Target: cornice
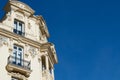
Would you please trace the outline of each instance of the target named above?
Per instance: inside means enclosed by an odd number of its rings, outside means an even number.
[[[14,5],[20,8],[22,8],[18,5],[20,4],[24,5],[24,8],[23,9],[27,11],[32,13],[33,15],[35,11],[29,6],[26,4],[20,1],[10,1],[10,4]]]
[[[35,47],[38,48],[40,48],[41,44],[41,43],[38,42],[30,39],[16,34],[7,30],[0,28],[0,35],[7,36],[5,37],[12,38],[13,39],[21,42]]]
[[[21,42],[29,45],[37,48],[40,49],[41,52],[47,51],[48,52],[48,56],[49,56],[53,63],[58,63],[57,56],[55,50],[53,46],[55,46],[53,44],[49,42],[45,43],[40,43],[36,41],[30,39],[16,34],[7,30],[0,28],[0,35],[7,37],[14,40],[19,41]],[[52,46],[53,48],[54,49],[51,48]],[[2,25],[1,23],[0,25]]]
[[[46,23],[44,19],[41,15],[37,15],[36,18],[42,22],[38,23],[40,24],[41,31],[43,35],[46,35],[46,37],[50,37],[50,35],[48,31],[48,29]]]
[[[24,3],[20,1],[10,0],[12,1],[8,1],[7,5],[3,8],[7,11],[10,10],[10,6],[13,6],[17,8],[22,9],[22,11],[25,11],[33,15],[35,12],[31,7]],[[8,10],[8,8],[9,8],[9,9]]]
[[[43,51],[47,51],[48,53],[48,55],[52,61],[52,62],[56,64],[57,62],[58,64],[58,61],[55,49],[53,43],[47,42],[49,43],[45,43],[40,46],[41,50],[41,51],[45,52]],[[54,48],[51,48],[52,47]]]

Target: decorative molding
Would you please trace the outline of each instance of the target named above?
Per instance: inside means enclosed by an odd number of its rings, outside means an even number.
[[[28,58],[29,56],[29,54],[25,53],[25,57]]]
[[[36,48],[31,46],[30,46],[29,50],[28,50],[32,57],[34,58],[37,54]]]
[[[38,61],[41,62],[41,57],[38,57]]]
[[[54,44],[50,43],[44,43],[46,44],[42,44],[41,48],[41,52],[45,52],[45,50],[48,54],[50,58],[53,63],[57,63],[58,62],[56,53],[55,52]],[[52,48],[52,49],[51,50],[51,48]]]
[[[13,48],[9,48],[9,53],[12,53],[13,52]]]
[[[11,38],[15,40],[18,40],[19,36],[21,39],[20,38],[21,42],[35,47],[38,48],[40,48],[41,44],[40,42],[35,41],[28,38],[17,35],[12,32],[9,31],[4,29],[0,28],[0,35],[7,36],[5,37]],[[6,25],[0,24],[1,26],[5,26]]]
[[[0,36],[0,47],[4,46],[2,45],[7,45],[8,47],[8,38],[4,37],[5,36]]]
[[[30,23],[28,23],[28,29],[32,29],[30,28],[32,27]]]
[[[43,70],[42,73],[43,77],[47,79],[45,80],[49,79],[50,80],[54,80],[53,76],[51,75],[53,74],[49,74],[51,73],[47,70]]]
[[[25,44],[25,49],[24,47],[25,51],[24,54],[25,52],[25,57],[28,58],[29,57],[28,48],[29,45],[27,44]]]
[[[8,21],[11,21],[13,19],[10,17],[8,17]]]
[[[19,37],[17,40],[18,43],[21,43],[22,41],[23,40]]]
[[[10,21],[12,20],[11,16],[11,12],[8,12],[6,15],[6,16],[9,22]]]
[[[35,11],[27,5],[25,3],[18,1],[12,1],[9,3],[16,7],[22,9],[24,11],[28,12],[32,14],[34,14]]]
[[[27,80],[27,78],[23,75],[19,73],[15,73],[13,72],[9,73],[8,71],[8,75],[13,76],[11,77],[16,77],[23,80]]]
[[[9,38],[9,53],[12,53],[13,49],[13,39],[11,38]]]
[[[22,16],[18,14],[16,14],[16,17],[19,19],[23,19],[23,16]]]

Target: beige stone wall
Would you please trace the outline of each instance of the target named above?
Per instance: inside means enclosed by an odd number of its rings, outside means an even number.
[[[6,42],[7,41],[1,40],[4,38],[0,38],[0,79],[3,80],[9,80],[10,78],[10,77],[7,73],[5,65],[6,67],[7,64],[7,57],[9,57],[9,53],[8,46]],[[7,40],[8,40],[8,39],[7,38]]]
[[[50,78],[49,80],[53,80],[53,76],[51,79],[52,74],[51,76],[49,72],[49,71],[42,72],[42,65],[41,58],[42,54],[43,54],[43,55],[47,53],[41,53],[40,53],[39,49],[29,45],[22,43],[20,43],[22,42],[18,40],[18,41],[2,36],[0,36],[0,40],[1,38],[0,43],[1,41],[0,46],[0,53],[1,51],[0,57],[1,55],[0,61],[1,65],[0,66],[0,78],[3,80],[10,80],[11,78],[12,73],[7,72],[6,68],[8,60],[8,57],[13,54],[13,45],[16,44],[22,46],[24,49],[24,55],[23,53],[24,57],[24,60],[31,61],[31,69],[32,71],[29,78],[24,78],[30,80],[35,80],[33,79],[38,80],[43,80],[41,79],[46,80],[48,79],[46,78]],[[20,76],[19,74],[16,76]],[[34,53],[33,51],[34,49]],[[5,77],[2,77],[3,76]]]
[[[11,10],[7,9],[10,7],[8,5],[6,8],[6,14],[3,18],[1,23],[0,24],[0,80],[11,80],[12,75],[14,77],[20,78],[23,80],[54,80],[54,64],[57,63],[57,59],[56,54],[54,49],[54,45],[53,45],[47,41],[47,28],[43,19],[44,18],[38,17],[34,15],[29,12],[21,11],[21,9],[17,7],[16,7],[11,4]],[[7,67],[8,63],[8,57],[11,55],[13,55],[13,45],[16,44],[23,47],[23,54],[24,60],[32,62],[31,63],[31,70],[30,75],[31,76],[27,77],[26,76],[16,72],[9,72],[6,67]],[[25,36],[23,36],[16,34],[13,32],[14,26],[14,20],[16,19],[23,22],[25,25],[24,24],[25,30]],[[42,70],[43,66],[42,65],[42,56],[46,57],[45,58],[45,62],[46,69],[44,70]],[[19,3],[25,6],[29,9],[29,7],[22,3]],[[52,73],[50,73],[50,68],[52,69]],[[43,44],[45,44],[46,45],[42,47]],[[16,3],[15,5],[17,5]]]
[[[33,40],[36,41],[43,43],[46,43],[47,41],[46,37],[43,35],[42,34],[40,29],[40,25],[37,24],[37,20],[33,17],[27,17],[29,16],[22,14],[24,13],[12,11],[10,13],[9,11],[6,15],[5,21],[4,19],[2,23],[4,26],[0,26],[0,27],[9,31],[13,32],[14,26],[14,20],[16,19],[20,21],[24,22],[25,26],[25,37]]]

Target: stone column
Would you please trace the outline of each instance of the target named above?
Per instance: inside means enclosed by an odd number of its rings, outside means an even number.
[[[49,70],[49,64],[48,59],[48,55],[46,55],[45,58],[46,66],[46,70]]]
[[[54,68],[52,68],[52,72],[53,80],[54,80]]]

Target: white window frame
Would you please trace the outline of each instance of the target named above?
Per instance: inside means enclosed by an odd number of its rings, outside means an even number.
[[[23,56],[24,50],[23,52],[23,47],[16,45],[14,45],[13,48],[13,54],[12,55],[14,58],[13,62],[16,64],[17,64],[22,66],[23,64],[23,60],[22,62],[23,58]]]
[[[16,19],[14,21],[14,33],[19,34],[19,35],[23,35],[25,33],[24,29],[24,25],[25,25],[23,22]],[[20,34],[20,33],[21,33],[22,34]]]

